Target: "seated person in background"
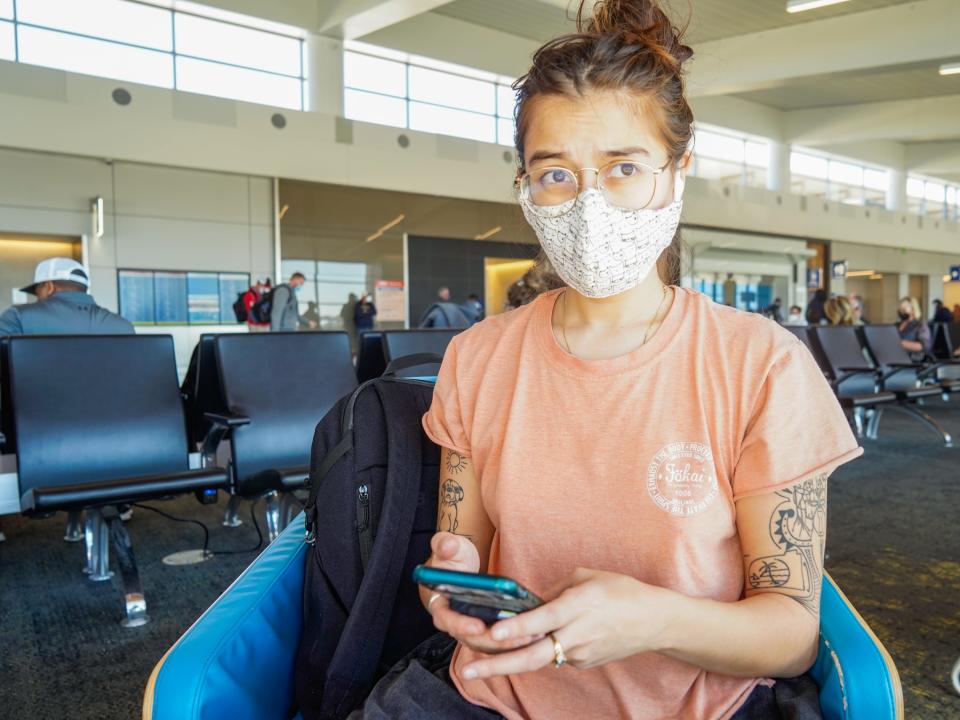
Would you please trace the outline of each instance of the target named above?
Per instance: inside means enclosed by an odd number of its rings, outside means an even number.
[[[543,293],[523,308],[497,315],[454,337],[443,360],[423,430],[440,448],[440,531],[432,537],[430,566],[510,576],[547,601],[542,606],[491,626],[451,609],[446,597],[421,588],[421,600],[440,632],[383,678],[352,717],[356,718],[480,719],[657,718],[712,720],[821,717],[816,684],[806,673],[817,653],[829,475],[861,452],[841,408],[808,350],[792,334],[762,317],[723,306],[680,284],[682,249],[679,227],[685,176],[691,159],[693,114],[684,96],[683,68],[693,52],[654,0],[581,0],[577,32],[549,42],[534,54],[532,69],[517,83],[517,188],[523,213],[568,288]]]
[[[564,287],[562,279],[558,277],[549,259],[541,254],[534,266],[527,270],[525,274],[508,289],[506,306],[505,310],[520,307],[531,302],[543,292]]]
[[[458,305],[451,301],[451,294],[449,288],[441,287],[437,294],[437,301],[430,306],[424,313],[418,325],[421,328],[468,328],[479,320],[477,308],[469,303]]]
[[[839,326],[843,325],[850,326],[854,324],[854,319],[852,307],[850,302],[845,296],[837,296],[827,300],[824,306],[824,311],[830,325]]]
[[[929,327],[923,321],[919,301],[915,298],[910,296],[901,298],[898,313],[899,322],[898,327],[902,346],[910,353],[912,358],[916,360],[922,359],[924,355],[930,352],[932,344],[932,337]]]
[[[853,316],[853,324],[859,326],[869,324],[869,320],[866,319],[864,315],[864,305],[862,296],[858,294],[852,294],[847,297],[851,305]]]
[[[35,269],[34,282],[21,290],[36,296],[37,302],[12,306],[0,315],[0,335],[43,334],[129,334],[134,332],[132,324],[118,315],[97,305],[94,299],[88,292],[90,284],[88,271],[78,262],[69,258],[55,257],[40,262]]]
[[[788,316],[784,324],[786,325],[803,326],[807,325],[801,306],[794,305],[789,308]]]

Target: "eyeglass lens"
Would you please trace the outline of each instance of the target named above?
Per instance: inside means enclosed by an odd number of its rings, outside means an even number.
[[[600,190],[610,205],[627,209],[640,209],[649,204],[655,192],[656,186],[656,174],[649,168],[637,163],[623,161],[610,164],[599,170],[597,180]],[[557,167],[547,167],[531,171],[524,179],[522,189],[529,201],[538,206],[554,206],[561,205],[575,199],[580,191],[580,186],[576,174],[569,169]]]

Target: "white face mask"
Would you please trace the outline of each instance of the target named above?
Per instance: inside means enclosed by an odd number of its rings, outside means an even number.
[[[594,188],[587,189],[574,200],[559,206],[535,206],[521,195],[520,201],[523,212],[558,274],[571,287],[586,297],[604,298],[616,295],[636,287],[649,275],[661,253],[671,244],[679,224],[682,207],[683,176],[678,170],[675,176],[674,201],[662,209],[625,210],[610,206],[601,193]]]

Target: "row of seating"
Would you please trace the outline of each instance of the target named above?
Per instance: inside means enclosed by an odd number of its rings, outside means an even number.
[[[953,358],[955,353],[960,349],[960,323],[930,323],[932,335],[932,344],[931,353],[935,359],[948,359]]]
[[[896,325],[865,325],[860,327],[844,326],[787,327],[811,352],[844,408],[850,409],[858,437],[877,440],[880,421],[885,409],[902,412],[919,421],[937,433],[947,447],[952,447],[952,436],[928,413],[922,409],[924,399],[940,396],[946,401],[952,393],[960,392],[960,381],[941,378],[940,373],[946,368],[960,364],[960,360],[951,359],[915,361],[903,347]]]
[[[181,393],[176,376],[173,342],[171,336],[17,336],[0,340],[0,439],[5,453],[16,453],[21,511],[32,516],[67,510],[76,521],[84,510],[85,571],[93,581],[111,578],[109,550],[112,543],[122,573],[126,626],[141,625],[147,621],[146,606],[128,534],[115,506],[194,492],[202,502],[215,502],[220,489],[231,495],[224,524],[237,526],[240,501],[264,498],[269,538],[273,539],[301,507],[294,493],[307,479],[313,433],[319,419],[358,383],[346,332],[204,335],[199,342]],[[443,351],[455,331],[391,331],[379,337],[385,361],[416,351]],[[190,460],[199,448],[200,462]]]

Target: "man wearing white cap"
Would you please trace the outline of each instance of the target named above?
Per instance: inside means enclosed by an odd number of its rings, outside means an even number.
[[[44,260],[37,265],[33,283],[21,289],[36,296],[38,302],[12,306],[0,315],[0,335],[41,334],[130,334],[135,331],[129,322],[118,315],[98,306],[88,291],[90,285],[88,272],[81,264],[69,258],[56,257]]]

